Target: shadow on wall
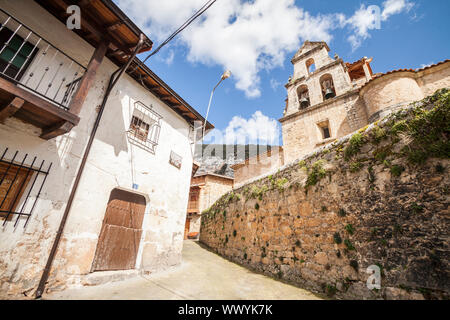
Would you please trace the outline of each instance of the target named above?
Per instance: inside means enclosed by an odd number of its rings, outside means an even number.
[[[131,116],[133,112],[133,106],[131,98],[116,91],[112,93],[106,105],[96,136],[96,138],[113,147],[114,149],[115,156],[117,156],[123,151],[128,152],[127,132],[128,128],[125,125],[130,123]],[[128,104],[128,114],[124,115],[123,109],[124,104]],[[124,116],[128,116],[128,119],[125,120]]]

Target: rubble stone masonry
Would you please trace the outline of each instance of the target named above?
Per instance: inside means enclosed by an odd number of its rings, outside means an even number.
[[[429,97],[285,166],[271,175],[249,183],[224,195],[205,214],[202,220],[200,241],[219,254],[248,268],[333,298],[360,299],[448,299],[450,291],[449,217],[450,181],[448,173],[450,169],[450,90],[444,89]],[[372,265],[379,266],[381,273],[381,289],[368,289],[366,282],[370,275],[366,269]]]

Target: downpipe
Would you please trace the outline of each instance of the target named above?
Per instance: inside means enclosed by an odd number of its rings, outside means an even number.
[[[132,54],[125,65],[115,71],[111,76],[106,90],[97,116],[90,135],[89,140],[87,145],[71,191],[65,210],[54,241],[37,289],[35,293],[35,299],[41,298],[46,286],[54,259],[56,255],[58,248],[71,208],[78,187],[96,134],[108,99],[112,90],[120,78],[130,65],[143,45],[145,37],[142,33],[140,39]]]

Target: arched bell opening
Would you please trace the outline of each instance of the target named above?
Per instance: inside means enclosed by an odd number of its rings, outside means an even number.
[[[307,86],[306,85],[302,85],[297,88],[297,92],[299,103],[299,109],[303,109],[307,108],[311,105],[309,95],[309,91]]]
[[[311,58],[306,61],[306,66],[308,73],[309,74],[313,73],[316,69],[315,64],[315,62],[313,58]]]
[[[320,84],[324,101],[335,97],[336,93],[334,83],[331,75],[329,74],[324,74],[320,79]]]

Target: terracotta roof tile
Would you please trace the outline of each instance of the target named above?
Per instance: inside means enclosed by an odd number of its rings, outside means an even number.
[[[414,72],[414,73],[426,70],[427,69],[450,62],[450,58],[445,60],[438,63],[423,67],[423,68],[414,69],[408,68],[410,69],[398,69],[386,72],[387,73],[380,73],[374,74],[373,78],[369,81],[364,84],[361,88],[361,89],[374,80],[390,74],[401,72]]]

